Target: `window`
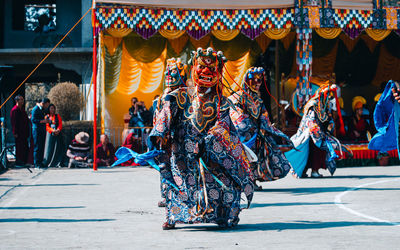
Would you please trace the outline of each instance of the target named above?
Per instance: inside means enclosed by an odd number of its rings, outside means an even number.
[[[25,7],[25,17],[24,30],[29,31],[41,32],[45,32],[54,31],[56,27],[56,4],[40,4],[42,5],[34,4],[26,4]]]
[[[12,30],[22,30],[40,32],[48,32],[56,29],[56,0],[12,0]]]

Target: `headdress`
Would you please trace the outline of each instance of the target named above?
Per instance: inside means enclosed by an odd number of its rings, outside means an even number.
[[[248,69],[245,74],[243,84],[243,89],[245,89],[245,90],[249,89],[254,92],[258,92],[257,90],[253,88],[255,86],[251,86],[249,83],[249,80],[252,79],[257,79],[264,78],[263,81],[265,81],[265,70],[261,67],[252,67]]]
[[[187,75],[186,71],[187,67],[180,59],[181,58],[175,59],[177,58],[171,58],[167,60],[167,63],[165,73],[165,85],[168,87],[175,87],[180,85],[184,85],[187,79]]]
[[[320,86],[320,87],[316,92],[306,104],[304,108],[304,114],[307,114],[308,110],[312,107],[314,107],[314,110],[318,118],[322,123],[328,120],[330,110],[334,110],[332,105],[335,105],[336,110],[338,114],[340,126],[340,133],[343,134],[345,133],[344,129],[344,125],[341,113],[340,104],[338,100],[337,93],[337,86],[334,84],[331,85],[325,84]],[[330,101],[334,98],[334,102]]]
[[[203,87],[207,87],[209,88],[215,86],[222,78],[222,73],[224,64],[227,60],[223,55],[222,51],[215,51],[210,47],[205,50],[199,47],[196,51],[192,51],[192,56],[190,60],[189,59],[189,64],[193,66],[192,69],[192,78],[195,85]]]
[[[360,109],[361,108],[367,103],[364,97],[360,96],[355,96],[352,101],[352,108],[354,112],[356,109]]]

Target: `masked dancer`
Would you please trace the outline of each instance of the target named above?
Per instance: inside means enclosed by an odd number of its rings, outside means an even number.
[[[157,145],[161,144],[171,155],[170,163],[163,166],[160,171],[163,178],[174,184],[166,186],[166,221],[162,228],[166,230],[174,228],[176,223],[215,223],[222,227],[228,227],[236,225],[239,220],[241,193],[245,194],[249,206],[253,193],[253,187],[250,166],[245,152],[229,115],[231,104],[221,93],[221,82],[223,66],[226,60],[221,51],[217,53],[211,47],[206,50],[200,48],[192,54],[191,62],[192,66],[191,77],[196,89],[192,97],[188,93],[187,88],[180,88],[168,94],[150,135]]]
[[[334,126],[334,121],[332,117],[332,111],[337,110],[342,130],[344,128],[339,106],[339,102],[337,100],[336,85],[322,85],[313,96],[306,104],[304,108],[303,116],[296,134],[291,139],[296,148],[290,151],[285,153],[293,168],[295,175],[299,177],[306,177],[306,172],[308,168],[312,168],[311,177],[317,178],[323,176],[317,171],[321,168],[328,169],[332,176],[336,169],[335,159],[339,158],[334,149],[341,151],[346,150],[341,144],[338,139],[333,136]]]
[[[241,141],[246,143],[256,153],[258,160],[251,165],[255,180],[262,182],[276,180],[285,177],[291,168],[290,164],[283,153],[279,148],[275,138],[281,138],[283,143],[293,147],[293,144],[286,135],[272,125],[268,117],[268,113],[264,104],[260,96],[260,87],[266,81],[264,68],[259,67],[251,67],[245,74],[241,90],[229,97],[236,107],[231,109],[230,116],[236,128],[240,135]],[[255,187],[259,190],[262,189],[260,185]]]
[[[179,58],[172,58],[167,60],[166,69],[164,75],[164,84],[165,88],[161,96],[155,99],[155,109],[153,117],[153,126],[155,126],[158,117],[163,107],[165,101],[165,97],[171,92],[181,87],[185,86],[187,78],[187,65],[183,63]],[[167,188],[168,183],[162,181],[162,175],[160,178],[161,199],[158,203],[158,207],[166,207],[165,196]],[[171,155],[170,152],[166,152],[157,157],[157,160],[160,166],[164,169],[167,168],[163,165],[169,164]],[[167,144],[170,142],[166,142]]]

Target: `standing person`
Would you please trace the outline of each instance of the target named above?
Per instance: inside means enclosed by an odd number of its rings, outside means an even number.
[[[60,134],[62,129],[62,120],[59,114],[56,113],[56,108],[54,104],[50,104],[48,110],[49,108],[49,114],[44,117],[50,121],[46,125],[46,138],[43,163],[45,167],[51,167],[60,166],[61,161],[63,156],[63,145],[62,138]]]
[[[16,154],[16,165],[24,165],[28,163],[29,149],[30,126],[30,122],[24,107],[24,99],[21,95],[17,95],[15,98],[16,105],[12,109],[10,113],[11,118],[12,132],[14,136],[15,140]]]
[[[304,108],[304,114],[296,134],[291,139],[298,150],[293,149],[285,154],[292,166],[295,173],[298,177],[307,177],[306,172],[308,168],[312,168],[311,177],[316,178],[323,176],[318,171],[322,168],[328,168],[332,176],[336,169],[336,165],[335,161],[339,156],[335,153],[335,149],[339,150],[343,149],[347,151],[341,144],[338,139],[334,137],[334,121],[332,115],[332,110],[337,110],[341,125],[343,123],[339,107],[337,101],[333,102],[334,98],[337,100],[336,89],[336,85],[322,85],[306,104]],[[341,128],[344,129],[343,124]]]
[[[387,84],[376,105],[373,116],[376,129],[378,132],[374,136],[369,143],[368,148],[372,150],[377,150],[381,152],[386,152],[392,150],[397,149],[400,158],[400,135],[399,131],[400,125],[400,85],[397,81],[390,80]]]
[[[109,138],[106,134],[102,134],[100,137],[100,142],[97,146],[97,157],[96,162],[98,166],[110,166],[114,163],[115,159],[114,157],[115,151],[115,149],[113,145],[109,140]]]
[[[161,174],[168,182],[166,193],[166,221],[162,226],[164,230],[173,229],[176,223],[215,223],[224,228],[235,226],[239,221],[241,194],[245,193],[249,207],[253,194],[253,185],[249,163],[241,143],[229,116],[229,109],[231,104],[227,98],[222,95],[222,71],[226,59],[221,52],[217,52],[210,48],[206,50],[199,48],[192,53],[192,79],[196,86],[195,94],[191,99],[186,88],[180,88],[168,94],[150,135],[157,146],[160,145],[171,154],[170,163],[160,169]]]
[[[231,118],[241,138],[242,142],[247,142],[254,141],[250,147],[257,155],[258,161],[251,164],[251,166],[255,181],[263,182],[272,181],[279,179],[284,178],[291,169],[291,165],[279,148],[275,138],[281,138],[284,143],[294,147],[288,136],[287,136],[271,124],[267,110],[260,95],[260,87],[265,81],[265,70],[260,67],[252,67],[246,73],[244,77],[242,89],[228,98],[236,105],[230,112]],[[263,189],[255,183],[256,190]]]
[[[46,136],[46,124],[50,122],[48,119],[45,119],[45,111],[50,104],[50,100],[47,98],[43,98],[39,104],[38,102],[34,108],[33,107],[31,119],[32,123],[32,132],[34,143],[34,164],[36,168],[44,167],[43,166],[44,147]]]

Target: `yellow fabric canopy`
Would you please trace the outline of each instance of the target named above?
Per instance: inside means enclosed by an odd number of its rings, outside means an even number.
[[[222,41],[210,35],[208,35],[199,40],[194,40],[184,33],[181,34],[169,32],[154,36],[147,40],[133,33],[128,34],[124,36],[120,34],[116,37],[111,36],[109,31],[103,36],[102,46],[104,65],[103,75],[105,98],[105,112],[102,112],[102,119],[105,121],[106,127],[122,127],[124,122],[123,119],[124,115],[128,113],[132,97],[137,97],[140,101],[144,101],[147,107],[149,108],[155,95],[161,94],[162,90],[163,77],[167,55],[171,54],[168,50],[173,50],[178,56],[182,52],[184,47],[190,44],[194,47],[201,47],[206,48],[211,44],[217,50],[222,50],[228,61],[225,66],[223,75],[226,79],[225,84],[229,84],[235,91],[239,88],[234,82],[241,84],[242,77],[251,63],[252,57],[261,52],[256,41],[253,42],[245,36],[237,34],[234,38],[229,41]],[[267,45],[271,40],[264,35]],[[229,70],[229,75],[225,71]],[[231,93],[225,91],[227,95]],[[233,77],[234,81],[230,78]]]
[[[381,41],[387,37],[391,32],[391,30],[373,29],[367,29],[365,30],[368,35],[376,41]]]
[[[319,28],[315,29],[316,33],[320,36],[326,39],[334,39],[340,35],[341,31],[341,29],[339,28]]]
[[[118,29],[114,28],[110,28],[105,31],[113,37],[123,38],[124,37],[128,35],[132,32],[132,29],[126,28],[120,28]]]
[[[235,38],[240,32],[239,30],[214,30],[210,32],[218,39],[222,41],[229,41]]]
[[[173,31],[175,30],[159,30],[159,33],[164,37],[168,39],[176,39],[180,37],[184,34],[185,34],[185,31],[183,30]]]
[[[279,40],[285,37],[290,33],[290,29],[268,29],[264,31],[264,34],[268,37],[275,40]]]

